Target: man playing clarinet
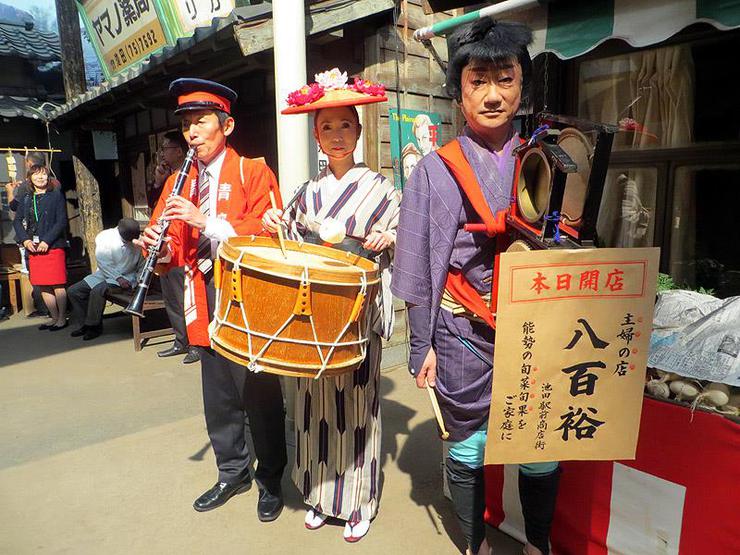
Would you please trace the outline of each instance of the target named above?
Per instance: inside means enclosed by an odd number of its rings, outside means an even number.
[[[287,459],[286,455],[283,399],[278,376],[265,373],[256,374],[214,352],[210,347],[208,325],[214,310],[214,259],[219,242],[233,236],[264,234],[261,217],[270,205],[269,191],[279,189],[274,174],[264,163],[241,157],[227,144],[227,138],[234,131],[235,121],[231,114],[231,106],[238,96],[234,91],[218,83],[197,79],[183,78],[170,83],[170,91],[177,99],[182,132],[191,149],[195,149],[197,161],[191,168],[180,196],[169,196],[178,173],[169,177],[161,194],[167,201],[158,205],[147,228],[136,243],[145,249],[155,245],[161,231],[158,221],[161,215],[171,223],[158,260],[161,271],[184,265],[185,280],[184,311],[190,345],[200,347],[203,396],[206,425],[218,466],[218,479],[215,485],[199,497],[193,504],[196,511],[207,511],[221,506],[233,496],[249,489],[253,480],[250,475],[251,457],[247,446],[245,416],[248,420],[258,463],[254,477],[259,488],[258,516],[261,521],[274,521],[282,511],[283,503],[280,482]]]

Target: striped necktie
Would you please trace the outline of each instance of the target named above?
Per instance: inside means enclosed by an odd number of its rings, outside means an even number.
[[[197,265],[200,271],[205,275],[209,273],[213,267],[213,263],[211,259],[211,239],[201,231],[198,241],[197,252]],[[198,206],[201,213],[208,218],[209,215],[209,193],[210,177],[208,171],[204,171],[198,184]]]

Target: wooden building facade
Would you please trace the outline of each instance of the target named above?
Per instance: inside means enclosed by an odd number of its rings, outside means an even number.
[[[229,141],[240,152],[249,157],[263,157],[277,173],[277,144],[275,119],[271,8],[267,3],[235,9],[228,17],[215,19],[209,27],[198,28],[193,36],[179,41],[142,64],[71,100],[54,113],[55,125],[65,129],[88,129],[115,133],[118,160],[97,161],[95,171],[101,190],[103,226],[111,225],[120,216],[131,216],[143,222],[148,219],[147,188],[153,182],[156,154],[164,133],[179,128],[173,112],[174,104],[168,93],[168,85],[174,78],[189,76],[216,80],[233,88],[240,95],[233,112],[238,125]],[[354,2],[326,0],[307,3],[306,23],[307,43],[307,72],[310,80],[314,74],[336,66],[353,75],[383,82],[388,90],[389,102],[362,109],[364,162],[392,178],[388,108],[412,109],[436,112],[442,119],[439,141],[445,141],[454,136],[456,124],[455,108],[444,92],[444,73],[428,51],[411,37],[414,29],[451,16],[452,12],[425,16],[420,0],[359,0]],[[439,39],[434,42],[445,58],[445,40]]]

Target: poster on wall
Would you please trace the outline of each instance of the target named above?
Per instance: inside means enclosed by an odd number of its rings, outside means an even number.
[[[93,130],[92,135],[94,151],[96,160],[118,160],[117,139],[116,133],[112,131],[103,131]]]
[[[389,109],[389,115],[391,154],[395,187],[401,189],[419,160],[427,154],[439,148],[441,128],[441,116],[436,113],[413,110],[401,110]]]
[[[500,260],[493,387],[485,464],[503,464],[572,460],[625,460],[634,458],[638,436],[649,342],[652,327],[659,256],[659,248],[549,250],[503,253]]]

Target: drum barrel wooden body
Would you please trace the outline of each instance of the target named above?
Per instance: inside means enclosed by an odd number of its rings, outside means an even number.
[[[536,223],[542,220],[548,207],[552,183],[552,172],[547,158],[540,148],[532,148],[525,153],[521,161],[519,172],[516,179],[517,204],[521,215],[528,223]]]
[[[564,223],[575,228],[580,227],[585,203],[587,197],[593,157],[593,148],[588,138],[575,128],[567,128],[562,130],[557,142],[560,147],[566,152],[577,165],[577,172],[569,173],[567,177],[561,212]]]
[[[374,300],[379,281],[378,267],[375,263],[352,253],[312,244],[285,241],[287,258],[283,258],[276,239],[252,236],[231,238],[220,245],[216,267],[217,303],[214,320],[211,325],[211,342],[214,349],[224,356],[253,370],[300,377],[332,376],[355,370],[364,359],[367,340],[367,305]]]

